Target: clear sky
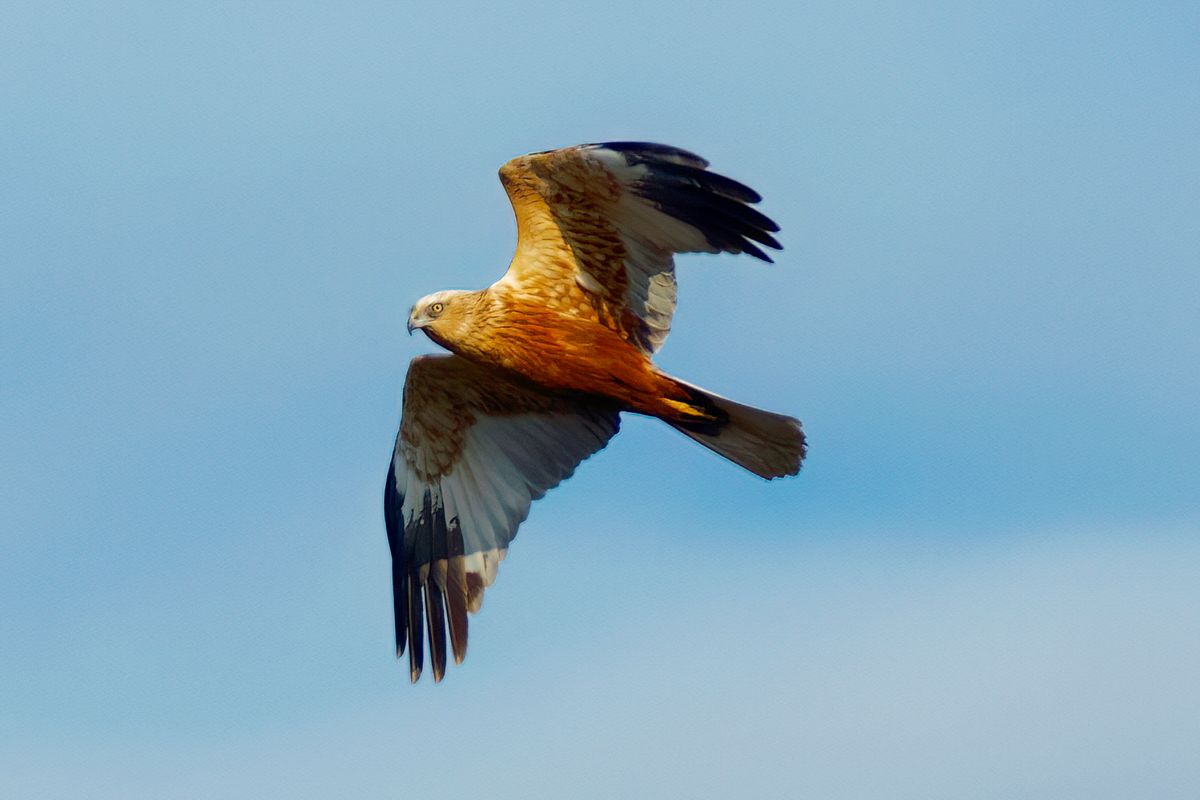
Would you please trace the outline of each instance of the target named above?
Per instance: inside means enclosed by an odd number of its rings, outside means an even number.
[[[860,3],[535,5],[5,2],[0,19],[0,797],[27,798],[493,797],[1190,798],[1200,796],[1200,65],[1196,3]],[[411,685],[392,653],[389,572],[380,501],[408,359],[434,346],[403,329],[411,302],[434,289],[482,287],[507,266],[515,230],[495,169],[518,153],[609,138],[662,141],[694,150],[762,193],[786,248],[773,267],[724,255],[680,259],[680,309],[660,363],[689,382],[804,419],[812,451],[799,479],[761,483],[656,422],[630,418],[611,445],[534,508],[473,625],[470,656],[440,684]]]

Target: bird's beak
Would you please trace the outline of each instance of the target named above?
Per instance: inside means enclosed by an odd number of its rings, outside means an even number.
[[[410,337],[417,326],[414,324],[415,310],[415,305],[410,311],[410,315],[407,324],[407,329]]]

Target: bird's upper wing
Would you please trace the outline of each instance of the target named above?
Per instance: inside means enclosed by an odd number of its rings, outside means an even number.
[[[467,641],[467,612],[479,610],[484,589],[495,579],[497,566],[534,500],[569,476],[580,462],[604,446],[618,430],[619,416],[616,409],[594,401],[551,395],[511,374],[478,365],[457,356],[421,356],[412,361],[405,384],[402,420],[385,487],[385,520],[391,550],[397,656],[408,648],[412,681],[419,677],[424,661],[423,625],[427,628],[434,680],[440,680],[445,671],[447,625],[456,664],[464,658]]]
[[[497,286],[538,299],[553,310],[587,317],[613,328],[650,355],[657,350],[668,335],[676,302],[673,254],[687,252],[744,252],[769,262],[770,258],[754,243],[781,249],[770,233],[780,230],[774,222],[749,206],[762,198],[747,186],[707,170],[708,162],[689,152],[657,143],[616,142],[576,146],[518,157],[505,164],[498,173],[513,205],[519,235],[513,262]]]

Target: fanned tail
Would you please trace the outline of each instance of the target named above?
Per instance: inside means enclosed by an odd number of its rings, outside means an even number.
[[[741,404],[675,379],[695,401],[696,406],[706,410],[706,416],[715,417],[715,421],[692,421],[664,420],[673,427],[716,453],[764,479],[770,479],[797,474],[806,453],[806,440],[799,419]]]

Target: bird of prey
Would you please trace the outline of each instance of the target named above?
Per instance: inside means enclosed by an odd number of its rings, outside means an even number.
[[[736,403],[661,372],[651,360],[668,335],[676,302],[675,253],[745,253],[771,262],[759,245],[780,250],[776,223],[749,206],[762,198],[747,186],[708,170],[708,161],[684,150],[657,143],[616,142],[575,146],[516,157],[498,171],[515,213],[519,240],[507,272],[487,289],[440,291],[420,299],[411,310],[407,329],[420,331],[453,354],[414,358],[404,386],[402,419],[385,487],[385,518],[391,554],[397,657],[407,648],[412,682],[423,672],[426,630],[433,678],[440,682],[446,669],[447,635],[456,664],[466,655],[469,612],[476,612],[532,502],[573,473],[579,463],[605,446],[618,429],[621,411],[653,416],[757,476],[769,479],[797,473],[805,453],[805,438],[797,419]]]

